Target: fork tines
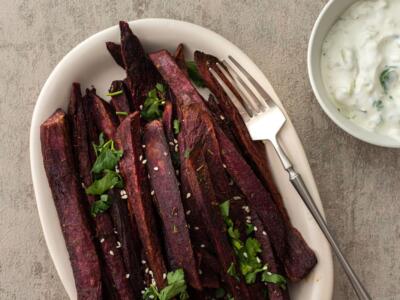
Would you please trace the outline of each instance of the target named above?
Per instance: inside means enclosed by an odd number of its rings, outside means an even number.
[[[275,107],[276,105],[268,94],[252,76],[231,56],[229,55],[227,61],[222,59],[221,64],[217,63],[215,69],[211,67],[209,69],[211,73],[223,89],[239,111],[241,115],[245,120],[258,114],[264,112],[269,108]]]

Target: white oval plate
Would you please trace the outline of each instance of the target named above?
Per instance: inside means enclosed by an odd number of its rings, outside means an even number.
[[[40,218],[46,242],[57,271],[62,282],[71,299],[76,299],[76,289],[68,255],[43,165],[39,132],[40,124],[58,108],[67,109],[72,82],[76,81],[81,83],[83,88],[94,85],[99,95],[105,96],[112,80],[125,78],[124,71],[115,63],[106,49],[105,42],[110,41],[119,42],[119,28],[114,26],[92,36],[77,46],[66,55],[51,73],[40,94],[33,113],[30,135],[30,152],[32,179]],[[214,32],[190,23],[166,19],[144,19],[130,22],[130,26],[140,39],[147,51],[152,51],[164,48],[172,52],[181,41],[186,45],[188,59],[195,50],[201,50],[224,59],[229,54],[233,55],[270,93],[276,101],[280,102],[269,82],[255,64],[238,48],[230,42]],[[328,300],[332,299],[333,283],[333,267],[330,247],[307,209],[289,182],[287,173],[283,169],[277,157],[272,148],[268,146],[267,150],[271,158],[271,166],[289,214],[295,227],[299,229],[306,241],[315,252],[318,258],[318,264],[313,271],[305,280],[290,286],[290,293],[293,300]],[[281,131],[282,142],[297,169],[302,175],[321,212],[322,207],[317,188],[301,143],[290,120]]]

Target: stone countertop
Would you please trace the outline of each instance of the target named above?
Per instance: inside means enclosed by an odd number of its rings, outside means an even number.
[[[114,0],[104,1],[17,0],[2,2],[0,12],[0,134],[1,138],[0,157],[0,299],[68,299],[49,256],[41,230],[31,181],[28,150],[31,115],[39,92],[46,79],[59,60],[72,48],[87,37],[103,29],[116,24],[120,19],[129,20],[150,17],[162,17],[184,20],[204,26],[219,33],[237,45],[259,65],[273,85],[289,113],[303,143],[311,165],[325,209],[329,225],[347,257],[364,282],[374,299],[400,299],[400,221],[397,216],[400,211],[400,192],[399,177],[396,173],[400,164],[399,151],[375,147],[356,140],[338,128],[325,116],[314,97],[308,79],[306,64],[306,54],[309,35],[316,17],[326,1],[320,0],[283,0],[235,1],[225,0],[181,1],[175,0],[139,1]],[[334,299],[356,299],[343,272],[335,260],[336,271]]]

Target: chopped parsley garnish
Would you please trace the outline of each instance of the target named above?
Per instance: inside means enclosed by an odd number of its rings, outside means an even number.
[[[163,108],[165,104],[165,88],[163,84],[157,83],[154,89],[150,90],[148,93],[147,97],[144,102],[142,111],[141,112],[141,117],[148,121],[149,121],[160,118],[162,116]]]
[[[285,288],[286,280],[283,276],[269,272],[267,265],[263,265],[258,255],[262,252],[260,243],[254,238],[250,236],[248,236],[254,232],[254,226],[247,226],[246,231],[247,238],[244,242],[241,239],[239,230],[235,228],[233,220],[229,217],[230,205],[230,201],[228,200],[220,204],[220,211],[226,225],[230,242],[236,255],[241,275],[245,278],[245,283],[250,284],[255,283],[257,279],[257,274],[261,273],[261,281],[267,283],[274,283],[279,285],[280,287]],[[228,274],[236,278],[237,274],[233,262],[228,270]]]
[[[123,180],[120,174],[115,171],[117,165],[123,154],[123,150],[115,150],[114,141],[112,140],[105,141],[103,132],[99,136],[99,145],[93,144],[93,148],[96,155],[96,160],[91,171],[94,175],[95,179],[90,186],[85,189],[86,194],[100,196],[98,200],[93,203],[91,209],[91,214],[95,217],[96,215],[105,211],[111,206],[111,200],[107,194],[107,191],[115,187],[118,188],[123,188]]]
[[[262,273],[261,282],[273,283],[277,285],[283,289],[287,289],[286,288],[287,281],[285,277],[281,275],[272,273],[267,271],[266,271]]]
[[[204,87],[205,85],[203,80],[199,73],[199,72],[196,65],[194,61],[186,61],[186,65],[189,77],[193,82],[196,86],[200,87]]]
[[[396,81],[398,80],[398,75],[396,71],[395,72],[396,67],[390,66],[389,66],[385,68],[380,75],[379,78],[380,83],[385,93],[386,94],[387,94],[391,84]]]
[[[254,225],[253,225],[250,223],[246,223],[246,234],[249,235],[253,233],[254,231]]]
[[[100,196],[100,200],[95,201],[92,205],[91,208],[91,215],[96,218],[97,214],[102,213],[108,209],[111,205],[112,203],[110,197],[108,196],[110,195],[104,194]]]
[[[172,299],[176,297],[180,300],[186,300],[190,298],[187,292],[187,287],[186,283],[183,269],[178,269],[168,273],[167,276],[167,285],[160,292],[155,284],[151,284],[150,286],[146,288],[143,295],[143,299],[146,300],[154,299],[155,300],[168,300]]]
[[[104,138],[101,133],[100,145],[93,144],[97,158],[93,166],[91,171],[96,174],[100,173],[104,170],[114,170],[116,166],[123,154],[123,150],[116,150],[114,145],[114,141],[110,140],[104,143]]]
[[[174,119],[173,122],[173,126],[174,132],[176,135],[179,134],[180,130],[180,121],[178,119]]]
[[[91,195],[101,195],[108,191],[109,190],[115,187],[118,188],[123,188],[123,182],[122,178],[119,174],[114,171],[110,170],[104,170],[103,177],[94,181],[87,189],[86,187],[86,194]]]
[[[111,96],[117,96],[123,94],[123,90],[118,90],[120,91],[110,92],[106,95],[109,96],[113,97]]]
[[[383,101],[379,99],[380,100],[377,100],[373,101],[372,105],[379,111],[381,111],[384,107]]]
[[[128,114],[128,112],[122,111],[116,111],[116,115],[125,116],[129,115]]]
[[[190,156],[191,150],[190,149],[186,149],[184,152],[184,158],[189,158]]]
[[[220,299],[224,297],[225,295],[225,290],[223,288],[219,288],[215,290],[215,297],[216,299]]]
[[[227,274],[231,276],[236,278],[239,282],[240,279],[238,275],[237,274],[236,268],[233,262],[232,262],[227,271]]]

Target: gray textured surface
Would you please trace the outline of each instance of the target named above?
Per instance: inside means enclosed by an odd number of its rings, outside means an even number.
[[[398,217],[400,206],[400,188],[398,182],[399,151],[379,148],[360,142],[341,131],[323,114],[312,93],[308,80],[306,68],[306,52],[309,32],[325,0],[202,1],[196,4],[192,1],[127,1],[123,0],[95,1],[16,1],[2,1],[0,12],[0,134],[1,138],[0,155],[0,299],[66,299],[66,295],[56,273],[47,251],[40,226],[31,183],[28,152],[28,135],[32,110],[41,87],[51,71],[64,54],[82,40],[100,30],[115,24],[120,18],[129,20],[147,17],[166,17],[185,20],[205,26],[223,35],[241,48],[260,66],[272,83],[287,109],[303,142],[315,176],[331,228],[347,256],[375,299],[400,299],[400,259],[400,221]],[[351,289],[336,262],[335,299],[354,299]]]

